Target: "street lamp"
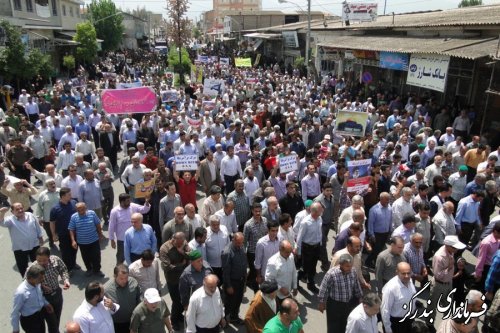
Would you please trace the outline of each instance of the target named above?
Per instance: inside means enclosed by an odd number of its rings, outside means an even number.
[[[307,0],[307,24],[306,41],[305,66],[306,64],[307,75],[309,78],[309,56],[310,48],[311,28],[311,0]],[[279,3],[290,3],[295,5],[300,8],[302,8],[293,2],[288,0],[278,0]]]

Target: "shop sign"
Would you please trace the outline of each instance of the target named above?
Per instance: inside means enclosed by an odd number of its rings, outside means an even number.
[[[450,56],[431,54],[412,54],[410,59],[407,78],[407,84],[438,91],[444,92],[450,59]]]
[[[390,52],[380,52],[380,67],[383,68],[396,70],[407,71],[408,69],[408,55],[404,53]]]

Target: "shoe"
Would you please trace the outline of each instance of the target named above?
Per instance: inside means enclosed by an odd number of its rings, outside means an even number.
[[[75,264],[73,269],[76,270],[81,270],[81,266],[77,264]]]
[[[229,322],[229,323],[237,325],[243,325],[244,323],[244,321],[240,318],[238,317],[234,319],[230,319]]]
[[[318,293],[319,291],[319,290],[315,285],[314,283],[308,283],[307,287],[309,291],[313,292],[314,293]]]
[[[96,276],[100,277],[104,277],[106,275],[101,271],[96,272],[92,273]]]
[[[330,268],[329,266],[325,265],[321,265],[321,268],[323,272],[327,272]]]
[[[90,270],[89,270],[85,272],[85,276],[88,277],[92,276],[93,274],[94,273]]]

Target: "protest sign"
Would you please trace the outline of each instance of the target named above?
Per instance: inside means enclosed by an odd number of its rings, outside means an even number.
[[[162,103],[175,102],[178,100],[178,91],[174,90],[168,90],[166,91],[162,91],[161,93],[161,97]]]
[[[135,189],[134,194],[135,198],[145,198],[149,196],[153,192],[155,184],[155,179],[151,179],[151,180],[135,184]]]
[[[117,83],[116,88],[119,89],[125,89],[141,87],[142,85],[142,83],[140,82],[120,82],[122,83]]]
[[[235,67],[252,67],[252,65],[251,58],[235,58]]]
[[[370,184],[371,178],[369,171],[371,164],[371,159],[366,159],[364,160],[348,161],[347,165],[349,172],[349,178],[347,181],[347,191],[360,193],[360,192],[368,189]]]
[[[210,79],[206,78],[204,82],[204,86],[203,91],[204,95],[213,96],[221,95],[224,93],[225,89],[225,85],[223,80],[217,79]]]
[[[178,171],[188,171],[197,170],[198,166],[198,155],[194,154],[190,155],[175,155],[175,170]]]
[[[365,131],[368,117],[368,113],[363,112],[343,111],[339,111],[336,118],[335,128],[336,134],[342,135],[357,136],[361,137],[364,136]]]
[[[280,173],[286,173],[294,171],[298,169],[297,160],[297,155],[290,155],[286,156],[280,156],[279,159],[279,163]]]
[[[202,103],[202,109],[205,111],[210,111],[210,112],[214,110],[216,105],[215,101],[209,100],[203,100]]]
[[[157,96],[153,89],[149,87],[138,87],[140,88],[120,89],[112,89],[104,90],[101,97],[103,110],[111,114],[140,113],[147,113],[156,110],[157,104]]]
[[[230,58],[222,57],[221,57],[219,61],[220,65],[225,66],[229,66],[230,64]]]

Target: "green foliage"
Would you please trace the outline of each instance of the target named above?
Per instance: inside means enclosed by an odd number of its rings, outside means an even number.
[[[173,41],[173,44],[182,46],[186,45],[191,36],[190,21],[187,17],[186,14],[189,7],[189,0],[167,0],[167,6],[168,16],[170,19],[167,24],[167,34],[169,39]]]
[[[97,54],[98,48],[96,31],[94,27],[89,21],[77,24],[76,29],[76,33],[73,39],[80,44],[76,50],[76,55],[79,60],[83,62],[92,62],[95,58]]]
[[[188,53],[185,48],[181,48],[181,64],[180,66],[178,48],[172,45],[169,50],[168,57],[167,58],[170,69],[177,73],[190,73],[192,64]]]
[[[202,35],[202,34],[201,30],[197,27],[194,27],[192,31],[192,34],[195,39],[199,39]]]
[[[7,21],[1,21],[0,24],[5,30],[7,34],[7,39],[6,46],[0,53],[0,75],[4,76],[7,81],[27,79],[31,79],[38,75],[40,75],[45,78],[49,77],[53,71],[52,63],[50,55],[43,54],[39,49],[32,49],[27,51],[26,46],[22,43],[20,30],[12,26]]]
[[[474,6],[483,5],[483,4],[482,0],[461,0],[461,1],[458,6],[460,8]]]
[[[296,59],[295,57],[294,63],[294,67],[299,68],[304,66],[305,65],[305,61],[304,57],[297,57]]]
[[[70,70],[74,69],[76,64],[75,57],[72,55],[67,55],[63,57],[63,67],[64,67],[69,70]]]
[[[125,29],[123,23],[123,16],[122,16],[112,0],[92,0],[92,2],[87,6],[89,19],[93,24],[96,30],[97,38],[103,39],[102,47],[103,51],[112,51],[118,49],[123,39],[123,33]]]

